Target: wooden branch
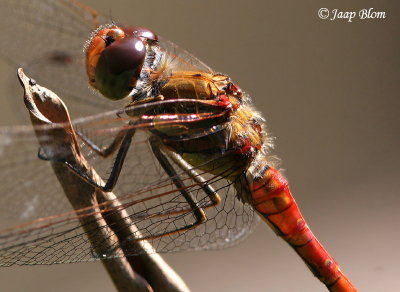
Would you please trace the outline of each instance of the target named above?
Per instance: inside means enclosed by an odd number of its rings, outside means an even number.
[[[127,257],[123,256],[110,259],[101,258],[102,262],[119,291],[189,291],[185,283],[157,253],[148,254],[152,248],[148,242],[142,240],[138,241],[132,240],[134,235],[140,236],[140,234],[129,218],[127,212],[122,208],[117,207],[121,205],[113,192],[104,192],[96,188],[75,174],[63,163],[52,161],[51,165],[70,203],[77,214],[95,253],[102,255],[104,250],[113,250],[114,254],[124,255],[124,251],[134,250],[139,251],[139,255]],[[18,76],[24,89],[24,100],[41,147],[55,152],[59,151],[68,162],[79,167],[86,173],[91,173],[93,181],[102,182],[101,178],[91,167],[81,153],[77,137],[72,125],[67,108],[61,99],[53,92],[37,84],[26,76],[22,69],[18,69]],[[118,211],[105,214],[99,209],[99,204]],[[115,243],[124,242],[124,249]]]

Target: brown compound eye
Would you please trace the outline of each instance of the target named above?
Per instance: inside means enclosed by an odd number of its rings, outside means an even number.
[[[95,70],[98,61],[105,48],[115,41],[124,38],[125,34],[123,30],[117,27],[109,27],[98,30],[95,35],[89,40],[86,46],[86,70],[90,85],[97,89],[97,86],[95,78]]]
[[[91,39],[86,52],[86,63],[87,73],[91,86],[100,91],[105,97],[116,100],[126,97],[137,83],[146,57],[146,46],[158,41],[158,36],[151,30],[141,27],[134,26],[126,27],[121,27],[114,26],[99,30],[93,38]]]
[[[119,74],[123,72],[132,68],[138,68],[140,70],[145,58],[146,50],[145,46],[142,40],[138,38],[133,37],[129,37],[120,40],[116,40],[105,49],[99,61],[103,61],[107,62],[108,71],[113,74]]]
[[[117,100],[126,97],[134,86],[135,86],[140,74],[146,55],[146,46],[141,38],[133,36],[126,36],[126,37],[115,40],[104,49],[96,65],[95,72],[96,88],[105,96],[111,99]]]

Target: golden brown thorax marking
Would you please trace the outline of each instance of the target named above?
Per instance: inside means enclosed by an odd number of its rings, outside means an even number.
[[[219,175],[212,169],[218,169],[217,173],[229,169],[237,169],[237,173],[232,173],[231,180],[247,167],[254,157],[254,156],[263,146],[265,139],[263,132],[262,125],[259,121],[256,111],[251,107],[249,97],[245,94],[239,98],[231,94],[226,94],[233,107],[232,113],[230,117],[230,128],[231,130],[230,139],[227,150],[236,150],[243,146],[243,141],[247,140],[253,148],[255,152],[245,158],[237,153],[227,152],[222,159],[221,154],[211,153],[183,153],[184,159],[194,166],[198,166],[215,158],[220,158],[216,161],[225,165],[226,167],[208,165],[204,170]],[[183,98],[192,99],[216,99],[225,86],[230,82],[227,76],[220,74],[213,74],[185,71],[172,73],[174,74],[168,77],[168,82],[159,90],[165,99],[179,99]]]
[[[168,82],[160,89],[160,93],[167,99],[178,99],[182,98],[191,99],[214,99],[217,95],[219,90],[226,84],[228,79],[226,76],[219,74],[213,74],[203,73],[188,71],[179,71],[174,73],[168,77]]]

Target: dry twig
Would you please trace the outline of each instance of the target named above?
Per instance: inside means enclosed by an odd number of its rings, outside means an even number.
[[[129,240],[130,247],[125,244],[123,249],[119,246],[115,247],[115,242],[126,242],[125,238],[132,238],[132,234],[138,234],[137,230],[130,220],[128,215],[123,208],[117,209],[120,204],[116,196],[111,192],[104,192],[96,188],[72,172],[63,162],[51,162],[52,167],[70,203],[77,214],[95,252],[101,256],[103,250],[115,250],[115,254],[122,254],[130,248],[144,251],[137,256],[112,258],[113,259],[100,259],[111,277],[118,291],[190,291],[183,281],[158,254],[145,252],[149,249],[149,243],[145,241],[139,241]],[[30,115],[38,140],[42,147],[51,147],[55,149],[62,149],[63,157],[67,157],[67,160],[93,176],[93,181],[101,181],[97,173],[93,170],[80,152],[78,140],[73,128],[66,106],[56,94],[45,88],[40,86],[26,76],[20,68],[17,74],[24,89],[24,101]],[[118,210],[105,218],[99,208],[99,204],[108,206]],[[45,134],[48,139],[39,139]]]

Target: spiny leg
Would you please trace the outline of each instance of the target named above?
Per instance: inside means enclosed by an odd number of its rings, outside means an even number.
[[[221,202],[221,198],[217,191],[215,191],[211,185],[200,175],[177,153],[167,149],[161,145],[160,146],[163,150],[163,152],[175,162],[179,168],[185,172],[191,179],[193,179],[206,194],[209,198],[211,202],[208,202],[200,207],[203,209],[206,209],[217,205]],[[163,216],[167,216],[185,213],[192,210],[191,208],[182,208],[184,209],[170,211],[171,210],[160,212],[154,215],[154,217]],[[144,215],[143,218],[147,216]]]
[[[211,185],[201,176],[177,153],[167,149],[162,145],[160,145],[164,153],[174,161],[180,169],[184,171],[189,177],[195,181],[198,186],[202,189],[209,198],[211,202],[207,202],[207,203],[200,206],[203,210],[217,205],[221,202],[221,198],[217,191],[215,191]],[[151,215],[151,217],[167,216],[180,214],[185,213],[192,211],[191,207],[187,208],[183,208],[178,210],[170,210],[159,212],[156,214]],[[144,219],[150,216],[143,214],[143,216],[136,215],[135,218],[138,219]]]
[[[95,187],[100,189],[106,192],[112,191],[115,186],[117,182],[125,160],[127,154],[131,144],[136,129],[133,127],[129,128],[131,129],[125,130],[123,135],[121,130],[117,135],[111,145],[114,149],[112,150],[115,151],[119,143],[119,149],[109,177],[104,185],[101,185],[97,182],[93,180],[92,176],[80,167],[76,165],[69,163],[67,159],[58,157],[49,157],[44,153],[44,149],[40,148],[38,153],[38,157],[43,160],[47,160],[64,163],[67,167],[77,175]],[[134,122],[129,122],[129,125],[134,125]],[[100,149],[98,146],[93,143],[91,144],[95,146]],[[118,142],[119,138],[123,141]]]
[[[201,187],[210,199],[212,204],[208,204],[205,206],[202,207],[205,208],[217,205],[221,202],[221,198],[219,195],[206,180],[193,169],[179,154],[170,150],[164,148],[165,153],[191,178]]]
[[[186,190],[186,187],[165,155],[161,152],[160,148],[162,148],[162,144],[154,136],[150,138],[150,144],[153,152],[155,156],[165,172],[166,172],[177,188],[177,189],[182,195],[185,199],[189,205],[189,210],[195,215],[196,221],[192,223],[177,229],[145,238],[146,239],[152,239],[156,237],[164,236],[170,234],[187,230],[195,227],[203,223],[206,219],[206,215],[204,211],[198,204],[193,197],[191,193]]]
[[[99,155],[104,158],[106,158],[115,152],[120,146],[124,138],[129,130],[125,129],[123,129],[118,132],[116,136],[110,144],[110,145],[103,147],[101,147],[96,144],[88,137],[84,134],[80,132],[78,130],[74,130],[79,137],[88,147],[94,151]]]

